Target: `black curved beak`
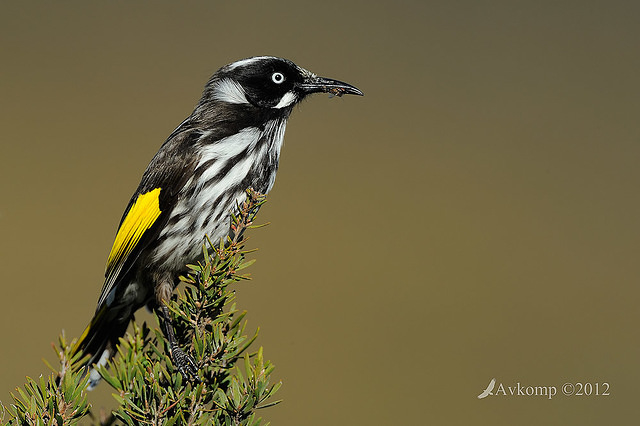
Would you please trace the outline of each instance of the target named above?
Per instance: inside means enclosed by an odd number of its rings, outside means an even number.
[[[305,94],[317,93],[321,92],[328,93],[339,97],[345,94],[349,94],[363,96],[363,92],[351,85],[337,80],[312,75],[306,78],[299,86]]]

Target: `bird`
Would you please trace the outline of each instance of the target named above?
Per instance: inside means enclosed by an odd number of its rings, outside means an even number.
[[[495,378],[492,378],[488,385],[486,389],[480,393],[477,397],[478,399],[482,399],[490,395],[493,395],[493,390],[495,386],[496,380]]]
[[[286,59],[272,56],[257,56],[240,60],[224,66],[214,73],[205,85],[201,98],[190,115],[170,134],[149,163],[122,216],[106,265],[105,278],[94,315],[73,348],[72,354],[83,353],[85,370],[89,375],[89,390],[101,381],[96,366],[105,366],[114,355],[119,338],[123,336],[136,311],[144,306],[157,312],[168,340],[171,360],[186,379],[198,381],[196,363],[177,344],[166,305],[179,281],[179,276],[188,272],[186,265],[196,263],[202,256],[202,245],[207,237],[212,241],[219,241],[230,234],[230,216],[246,198],[247,188],[266,195],[274,185],[287,121],[294,107],[313,93],[328,93],[332,96],[353,95],[363,96],[363,92],[354,86],[337,80],[321,77]]]

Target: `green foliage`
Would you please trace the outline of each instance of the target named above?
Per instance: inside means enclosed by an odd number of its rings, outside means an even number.
[[[59,339],[60,350],[56,352],[60,362],[60,371],[52,374],[46,379],[41,375],[38,381],[27,376],[24,390],[20,388],[16,389],[17,394],[11,393],[15,403],[3,415],[9,414],[11,418],[6,424],[15,425],[68,425],[75,424],[77,420],[87,414],[89,406],[85,389],[88,383],[88,376],[84,377],[78,373],[82,356],[81,353],[71,359],[71,347],[67,343],[63,333]]]
[[[245,313],[236,311],[234,290],[228,289],[231,283],[248,278],[241,271],[253,262],[245,259],[243,231],[253,227],[252,221],[266,198],[262,195],[248,190],[246,200],[239,208],[239,213],[232,221],[232,234],[227,240],[204,247],[204,262],[190,266],[191,273],[181,279],[185,284],[181,294],[175,296],[168,305],[180,347],[192,356],[197,365],[200,382],[188,382],[173,365],[170,358],[168,341],[158,328],[150,329],[145,322],[142,326],[134,324],[133,331],[121,339],[117,356],[104,368],[99,371],[105,382],[113,388],[113,395],[118,404],[108,419],[103,419],[100,424],[157,425],[260,425],[262,420],[256,416],[255,410],[277,404],[272,397],[281,384],[270,385],[270,375],[274,368],[270,361],[264,361],[262,347],[251,355],[247,350],[258,335],[246,336]],[[46,381],[41,378],[39,383],[28,378],[24,390],[18,389],[19,395],[13,395],[15,403],[7,411],[11,418],[7,424],[73,425],[89,411],[86,392],[87,379],[78,370],[81,359],[69,359],[69,345],[61,338],[59,356],[62,368]],[[60,378],[58,387],[56,377]]]

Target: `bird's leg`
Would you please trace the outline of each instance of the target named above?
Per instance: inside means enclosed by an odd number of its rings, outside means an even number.
[[[171,358],[174,364],[185,378],[199,383],[200,380],[197,374],[198,370],[196,365],[191,356],[190,356],[180,348],[176,340],[170,318],[168,309],[166,305],[162,304],[160,308],[160,312],[163,320],[166,336],[169,342]]]

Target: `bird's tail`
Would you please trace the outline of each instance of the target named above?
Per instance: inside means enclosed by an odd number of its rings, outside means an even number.
[[[105,366],[115,353],[115,349],[119,339],[125,334],[129,320],[122,320],[109,314],[109,309],[104,304],[96,313],[91,321],[84,331],[72,350],[72,356],[82,353],[91,357],[83,364],[88,369],[89,379],[88,389],[91,390],[99,383],[101,376],[93,365]]]

